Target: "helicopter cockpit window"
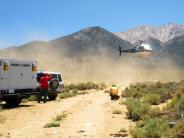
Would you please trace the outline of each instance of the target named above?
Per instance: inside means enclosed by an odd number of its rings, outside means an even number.
[[[143,49],[143,46],[140,46],[139,49],[141,51],[143,51],[144,47]]]

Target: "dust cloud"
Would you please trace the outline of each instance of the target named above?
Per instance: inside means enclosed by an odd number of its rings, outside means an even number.
[[[150,60],[149,61],[149,57],[143,58],[136,55],[131,54],[123,56],[119,56],[118,52],[113,53],[108,51],[107,49],[98,49],[98,52],[92,52],[88,51],[87,53],[78,55],[68,55],[68,51],[67,47],[57,48],[59,47],[53,47],[51,44],[45,43],[39,46],[33,45],[17,50],[13,49],[5,52],[6,54],[1,53],[1,57],[15,58],[36,60],[38,63],[38,70],[60,71],[64,79],[65,83],[74,83],[91,81],[96,82],[105,82],[106,84],[110,84],[115,83],[121,85],[127,85],[132,82],[143,81],[177,81],[182,80],[184,76],[182,76],[183,72],[182,70],[177,70],[176,66],[167,59],[163,59],[158,61]]]
[[[74,83],[91,81],[96,82],[104,82],[107,84],[111,84],[115,83],[119,85],[127,85],[130,83],[140,81],[165,81],[163,82],[172,81],[178,81],[182,79],[181,72],[178,71],[173,63],[167,61],[167,59],[163,59],[156,63],[152,61],[148,62],[148,60],[143,58],[139,58],[139,57],[135,59],[123,57],[124,58],[118,57],[114,57],[110,56],[110,53],[101,55],[91,54],[89,56],[75,57],[63,57],[59,58],[59,55],[55,55],[55,57],[50,58],[49,56],[44,58],[39,57],[38,60],[40,69],[52,70],[61,72],[66,83]]]

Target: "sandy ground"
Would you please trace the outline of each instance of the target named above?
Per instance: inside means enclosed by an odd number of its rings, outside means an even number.
[[[96,91],[98,92],[93,92],[89,94],[76,96],[71,98],[60,100],[50,101],[45,104],[39,104],[35,102],[30,102],[22,104],[17,108],[7,109],[3,109],[0,113],[0,115],[6,117],[5,123],[0,124],[0,134],[2,134],[2,137],[13,138],[84,138],[82,137],[89,138],[111,138],[110,134],[116,133],[122,128],[128,129],[133,123],[126,119],[126,107],[119,104],[119,100],[115,101],[111,101],[108,93],[104,93],[103,91]],[[64,111],[69,113],[68,117],[63,121],[61,123],[60,127],[50,128],[43,128],[44,125],[50,121],[52,117],[54,117],[56,113],[60,113]],[[116,109],[121,110],[123,114],[111,114]]]

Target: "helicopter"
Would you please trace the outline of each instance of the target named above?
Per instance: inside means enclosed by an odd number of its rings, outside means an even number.
[[[135,43],[133,44],[136,45],[132,48],[130,49],[122,49],[120,45],[119,46],[119,55],[120,57],[122,53],[141,53],[139,54],[144,53],[148,53],[149,54],[153,52],[153,50],[150,45],[145,43],[145,41],[139,40]]]

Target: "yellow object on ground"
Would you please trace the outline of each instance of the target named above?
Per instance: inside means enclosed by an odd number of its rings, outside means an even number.
[[[110,89],[110,96],[114,96],[118,95],[118,87],[116,85],[112,85],[112,87]]]

